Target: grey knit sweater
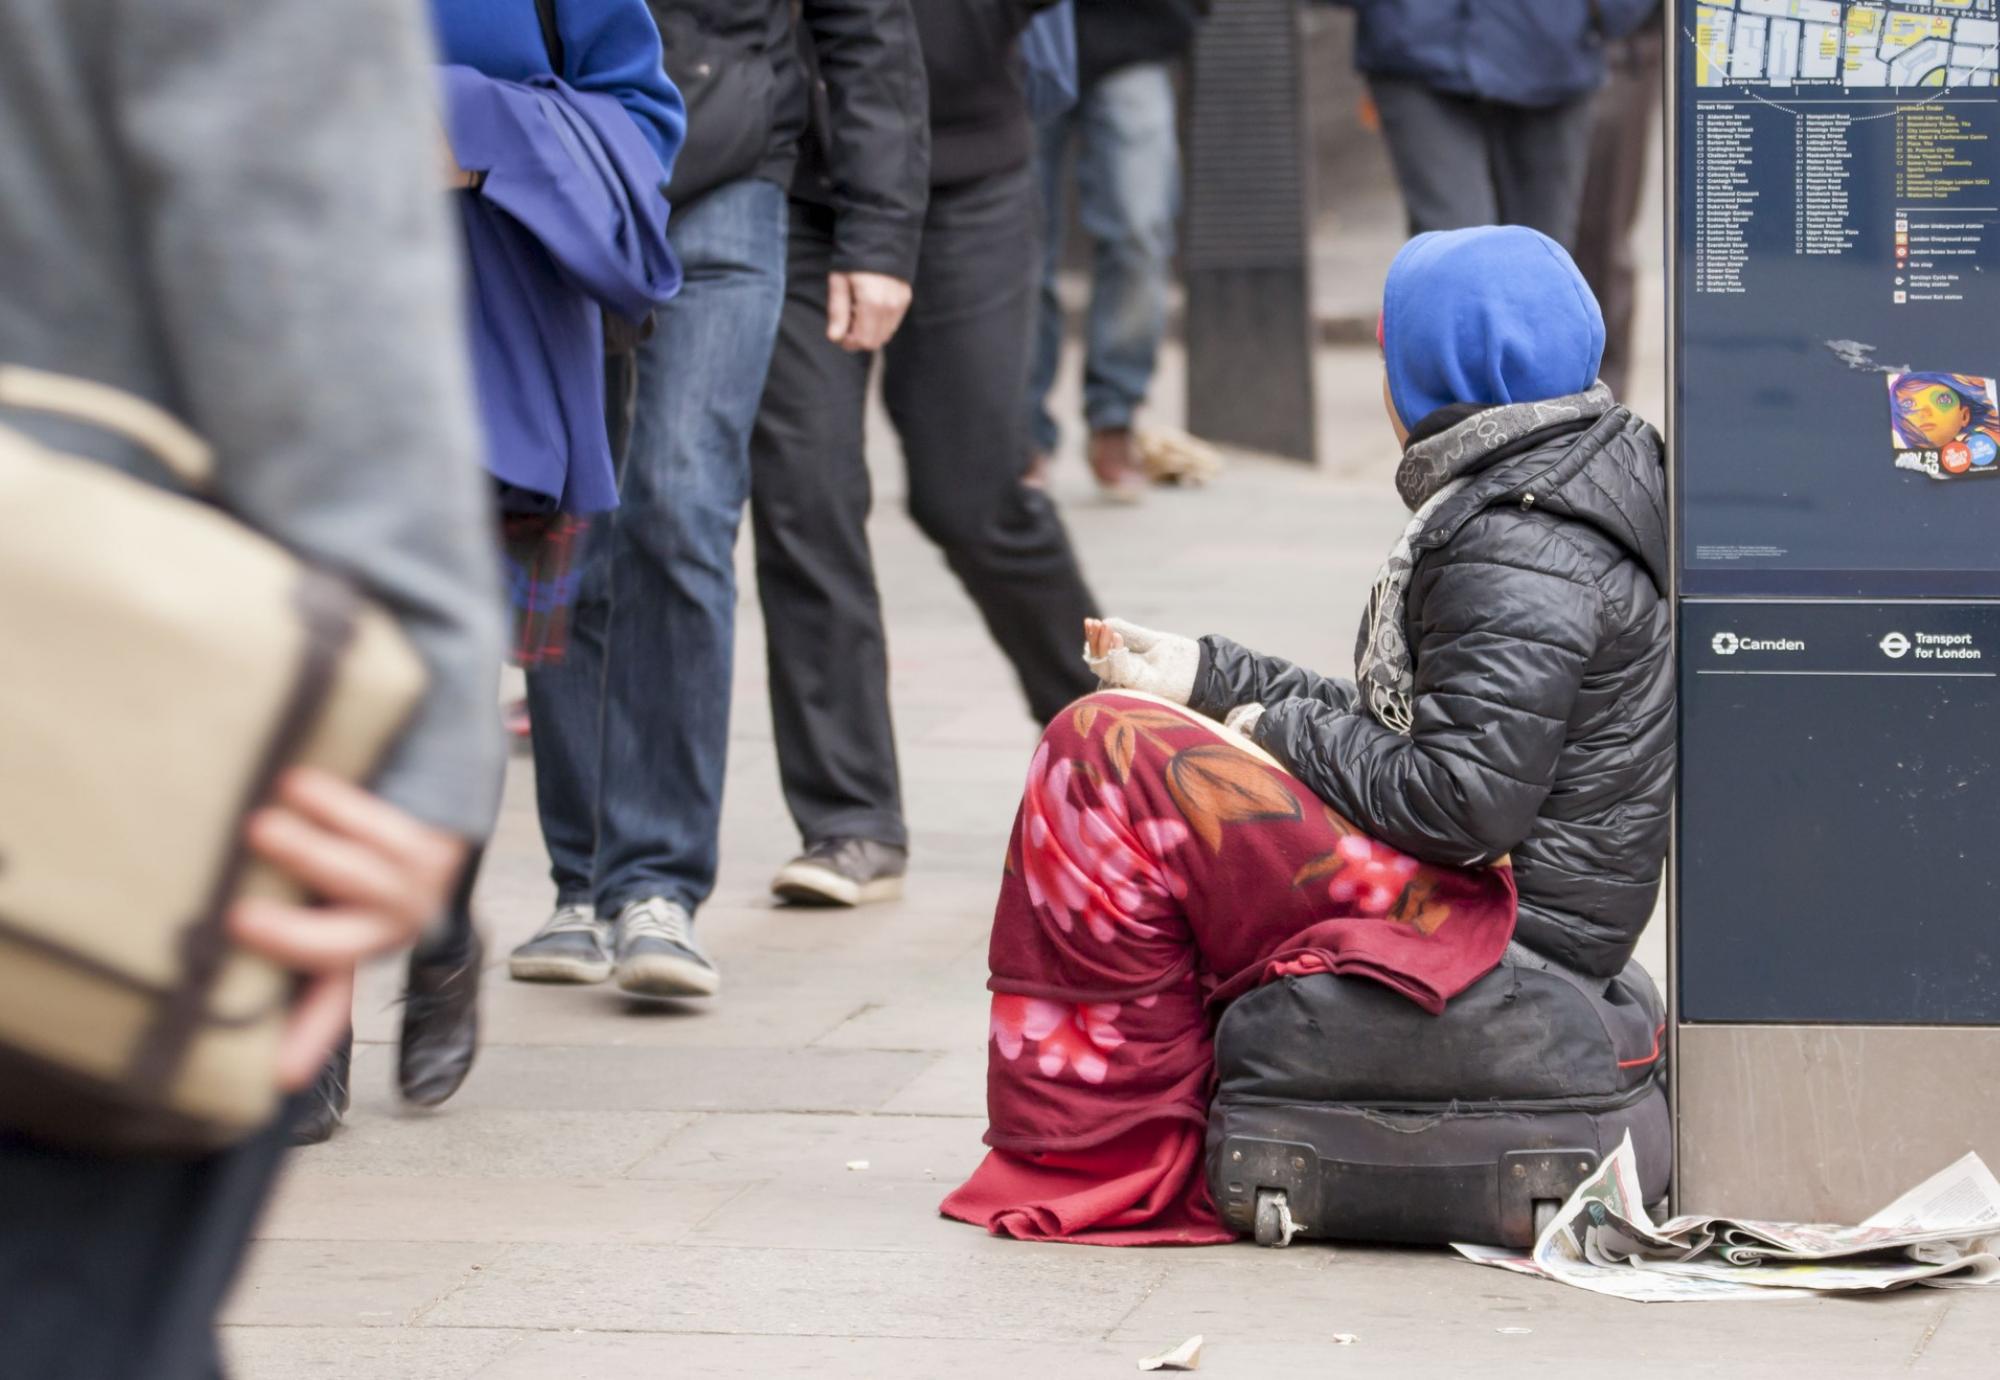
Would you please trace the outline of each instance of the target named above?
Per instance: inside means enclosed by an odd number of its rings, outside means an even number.
[[[0,360],[79,375],[145,395],[178,414],[216,446],[220,500],[236,514],[309,559],[351,572],[396,616],[429,666],[430,693],[380,785],[384,795],[428,821],[475,836],[490,828],[502,763],[494,703],[502,608],[463,339],[456,250],[440,183],[427,11],[420,0],[0,0]],[[148,473],[147,462],[90,441],[107,462]],[[51,434],[57,426],[23,415],[8,421]]]

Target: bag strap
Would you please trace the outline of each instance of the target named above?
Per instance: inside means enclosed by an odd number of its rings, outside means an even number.
[[[173,415],[145,399],[101,383],[20,366],[0,365],[0,406],[67,417],[123,437],[151,453],[184,484],[197,491],[207,491],[213,476],[214,464],[212,449]]]
[[[544,43],[554,75],[561,78],[564,74],[565,62],[564,48],[558,25],[556,0],[536,0],[536,8]]]

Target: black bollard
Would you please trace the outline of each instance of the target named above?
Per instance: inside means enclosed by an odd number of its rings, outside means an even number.
[[[1183,257],[1189,429],[1206,439],[1312,462],[1316,458],[1307,112],[1301,10],[1296,0],[1234,0],[1216,7],[1196,42],[1190,80],[1187,204]]]

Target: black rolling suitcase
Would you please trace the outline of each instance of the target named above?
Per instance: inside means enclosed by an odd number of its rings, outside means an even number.
[[[1576,975],[1514,946],[1504,963],[1431,1017],[1405,998],[1370,980],[1329,975],[1285,979],[1246,994],[1223,1013],[1215,1040],[1219,1082],[1207,1137],[1208,1168],[1216,1200],[1228,1223],[1266,1245],[1286,1244],[1294,1234],[1362,1241],[1427,1244],[1461,1241],[1522,1247],[1600,1159],[1630,1132],[1648,1202],[1665,1199],[1673,1142],[1665,1083],[1664,1005],[1650,977],[1635,964],[1610,981]]]

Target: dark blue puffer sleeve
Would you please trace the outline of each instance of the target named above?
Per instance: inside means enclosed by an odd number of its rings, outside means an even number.
[[[1407,737],[1388,731],[1364,713],[1341,712],[1315,700],[1292,699],[1270,707],[1255,727],[1254,738],[1332,807],[1372,836],[1427,862],[1456,866],[1488,863],[1513,850],[1528,836],[1551,786],[1585,668],[1597,645],[1602,609],[1596,586],[1561,574],[1467,556],[1420,565],[1411,595],[1411,628],[1421,630],[1416,652],[1413,732]]]

